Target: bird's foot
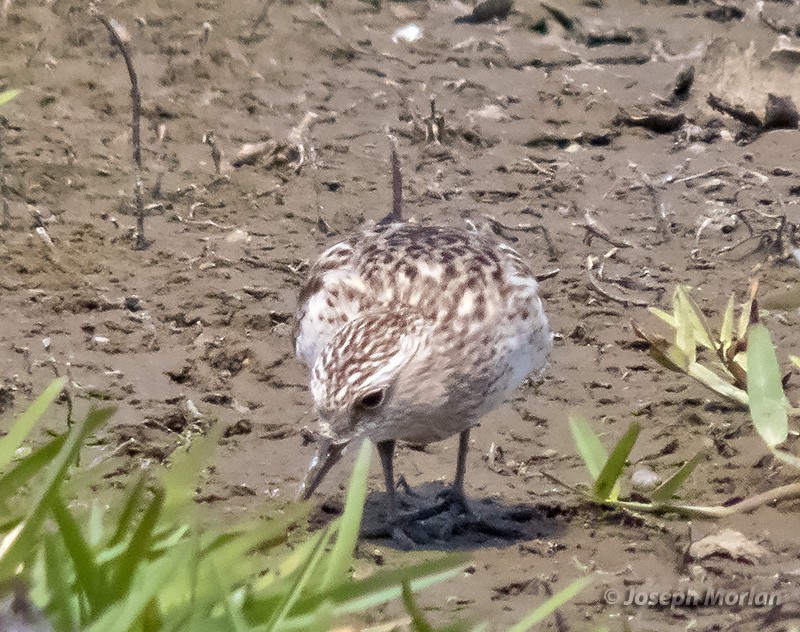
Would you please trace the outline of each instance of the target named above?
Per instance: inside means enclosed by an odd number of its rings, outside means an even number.
[[[404,493],[408,496],[415,497],[419,497],[419,494],[413,490],[413,489],[402,474],[398,478],[396,484],[397,488],[402,489]]]
[[[433,505],[415,511],[400,513],[380,527],[363,532],[365,537],[390,537],[399,548],[407,550],[418,546],[437,545],[443,542],[451,542],[454,536],[470,533],[474,535],[506,539],[518,539],[525,534],[502,516],[485,517],[480,516],[473,511],[463,493],[455,488],[450,488],[439,495],[440,501]]]

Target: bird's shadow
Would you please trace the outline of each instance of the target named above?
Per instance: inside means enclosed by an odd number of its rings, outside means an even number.
[[[387,496],[385,492],[372,492],[368,497],[365,505],[361,536],[386,548],[425,550],[469,550],[510,546],[516,543],[538,539],[556,539],[565,531],[570,517],[571,509],[558,504],[536,503],[506,503],[494,498],[467,498],[473,517],[467,517],[454,511],[445,511],[427,519],[412,521],[403,526],[401,539],[392,536],[387,526]],[[426,483],[398,495],[403,513],[413,513],[430,508],[441,501],[441,494],[449,489],[440,483]]]

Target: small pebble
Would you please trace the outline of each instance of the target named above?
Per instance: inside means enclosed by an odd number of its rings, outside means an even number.
[[[651,469],[645,466],[640,466],[631,474],[631,482],[634,488],[641,491],[650,491],[656,488],[660,482],[659,476]]]

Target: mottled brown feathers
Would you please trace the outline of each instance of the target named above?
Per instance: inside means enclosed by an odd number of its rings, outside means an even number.
[[[498,403],[532,371],[542,368],[552,341],[533,275],[521,256],[510,248],[468,230],[394,223],[379,226],[328,249],[313,265],[300,295],[295,333],[297,354],[311,369],[311,386],[324,432],[341,440],[342,435],[367,435],[376,440],[391,438],[428,443],[467,428]],[[356,411],[355,401],[370,389],[378,389],[386,400],[372,412]]]

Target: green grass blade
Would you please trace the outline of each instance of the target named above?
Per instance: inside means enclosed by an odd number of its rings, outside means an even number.
[[[683,288],[678,286],[675,296],[675,312],[676,326],[675,343],[685,357],[686,364],[683,368],[687,368],[696,362],[696,337],[694,320],[692,317],[692,310]]]
[[[412,627],[416,632],[434,632],[434,628],[428,623],[423,614],[414,601],[409,582],[406,580],[402,582],[402,598],[404,606],[411,619]]]
[[[693,458],[688,461],[674,474],[660,485],[651,493],[650,498],[653,503],[664,503],[669,502],[700,461],[706,457],[705,453],[699,452]]]
[[[104,515],[104,509],[99,499],[93,497],[92,501],[88,523],[88,529],[87,538],[90,546],[94,549],[100,546],[104,533],[103,519]]]
[[[45,571],[49,600],[46,609],[49,619],[58,632],[70,632],[79,628],[80,618],[80,609],[76,592],[72,587],[71,566],[67,553],[62,542],[56,534],[47,534],[44,539],[44,551]]]
[[[663,321],[667,324],[674,329],[676,325],[675,317],[667,312],[658,308],[652,306],[647,308],[651,313]]]
[[[211,574],[215,581],[215,587],[217,594],[216,599],[217,603],[222,603],[224,607],[225,617],[228,624],[228,628],[234,632],[248,632],[249,628],[244,618],[240,604],[233,594],[227,591],[222,582],[218,570],[212,566],[211,570]]]
[[[697,342],[702,346],[711,350],[715,349],[715,345],[713,341],[714,334],[709,322],[700,308],[689,293],[684,291],[682,297],[689,309],[688,313],[693,326],[694,335]]]
[[[624,469],[628,457],[638,437],[640,430],[639,424],[633,423],[619,441],[617,442],[596,481],[593,490],[596,499],[601,501],[618,499],[617,483]]]
[[[13,459],[17,450],[46,410],[59,394],[64,387],[65,379],[59,378],[51,383],[47,388],[12,424],[7,434],[0,439],[0,470],[4,469]]]
[[[367,611],[373,610],[378,606],[401,597],[401,590],[399,585],[394,585],[376,592],[369,592],[360,598],[356,598],[336,604],[334,611],[334,618],[343,618]],[[305,613],[298,603],[297,609],[301,614],[285,621],[284,632],[294,631],[295,630],[305,632],[313,621],[313,609],[318,602],[318,598]],[[432,585],[452,578],[462,573],[461,569],[454,569],[437,574],[419,578],[410,581],[412,590],[417,591],[423,590]]]
[[[560,607],[571,600],[585,588],[591,581],[591,576],[587,576],[576,580],[566,587],[551,597],[515,625],[509,628],[508,632],[525,632],[548,617]]]
[[[191,552],[190,543],[184,542],[164,556],[140,569],[132,586],[125,599],[117,602],[107,609],[91,626],[84,628],[81,632],[127,632],[133,630],[142,630],[144,626],[134,625],[145,616],[153,617],[155,615],[149,611],[153,606],[153,601],[160,593],[163,587],[185,564]]]
[[[399,587],[404,581],[409,582],[414,590],[418,590],[434,582],[459,573],[470,559],[466,554],[449,554],[415,564],[379,571],[362,580],[344,583],[321,595],[304,596],[297,605],[297,609],[302,611],[313,609],[314,602],[321,598],[325,598],[335,604],[338,612],[344,608],[349,612],[356,612],[359,608],[366,609],[377,606],[400,595]]]
[[[756,429],[761,437],[769,447],[773,448],[786,440],[788,435],[788,403],[783,391],[780,369],[768,330],[760,323],[751,326],[748,332],[748,397],[751,416]]]
[[[23,522],[0,541],[0,580],[12,573],[16,566],[26,560],[33,543],[29,542],[35,536],[49,508],[49,504],[57,492],[68,468],[75,460],[86,438],[107,421],[113,412],[113,408],[91,410],[82,424],[76,424],[68,434],[63,446],[48,468],[46,477],[30,504],[31,508]]]
[[[327,559],[327,567],[321,587],[322,592],[328,590],[347,579],[359,533],[367,491],[367,481],[372,449],[372,444],[368,439],[363,442],[356,460],[348,490],[344,512],[339,520],[335,545]]]
[[[129,491],[117,521],[117,525],[114,533],[110,539],[107,546],[110,548],[121,542],[129,531],[131,527],[133,519],[138,508],[143,494],[146,479],[146,475],[142,474],[134,485]]]
[[[581,456],[593,480],[596,481],[600,474],[607,457],[607,453],[602,443],[585,418],[577,413],[572,412],[569,417],[569,422],[572,435]]]
[[[130,588],[131,583],[137,569],[148,557],[153,539],[153,533],[157,525],[164,503],[164,492],[157,488],[151,501],[146,508],[137,528],[132,534],[128,546],[115,565],[113,583],[115,598],[122,598]]]
[[[326,600],[319,603],[316,607],[312,623],[308,628],[308,632],[328,632],[335,629],[333,625],[332,626],[334,612],[332,603]]]
[[[51,510],[67,552],[75,570],[77,585],[81,587],[83,594],[89,603],[92,610],[96,613],[103,609],[107,603],[106,586],[101,572],[97,565],[91,548],[81,533],[77,522],[69,511],[61,497],[56,494],[51,501]]]
[[[10,498],[33,477],[42,471],[55,456],[63,445],[67,435],[62,435],[52,439],[21,460],[0,479],[0,515],[7,514],[7,503]]]
[[[750,293],[747,302],[742,306],[742,310],[739,316],[738,323],[738,332],[737,330],[738,339],[743,340],[747,335],[748,328],[750,324],[751,315],[754,296],[752,282],[751,283]]]
[[[319,531],[300,543],[277,563],[275,568],[271,569],[255,580],[253,584],[253,594],[260,595],[272,594],[273,589],[280,591],[280,582],[283,577],[287,576],[306,564],[311,555],[312,550],[316,547],[317,541],[325,532]]]
[[[0,105],[3,105],[16,97],[21,91],[17,89],[13,89],[11,90],[7,90],[0,93]]]
[[[800,468],[800,457],[786,451],[778,449],[774,449],[773,454],[778,458],[791,465],[796,468]]]
[[[297,577],[283,597],[271,618],[264,628],[265,632],[272,632],[282,629],[282,625],[314,573],[318,571],[319,563],[325,552],[326,547],[333,533],[332,524],[327,531],[325,537],[321,538],[318,544],[312,552],[309,561],[301,571],[297,573]]]
[[[185,511],[192,506],[198,475],[205,466],[209,463],[215,452],[224,428],[224,424],[217,424],[209,429],[205,435],[193,437],[187,449],[178,449],[173,453],[171,466],[162,474],[162,482],[166,494],[164,508],[165,512],[180,513]]]
[[[725,380],[707,367],[699,363],[695,363],[688,367],[687,374],[720,395],[738,403],[744,406],[748,406],[748,396],[747,392]]]

